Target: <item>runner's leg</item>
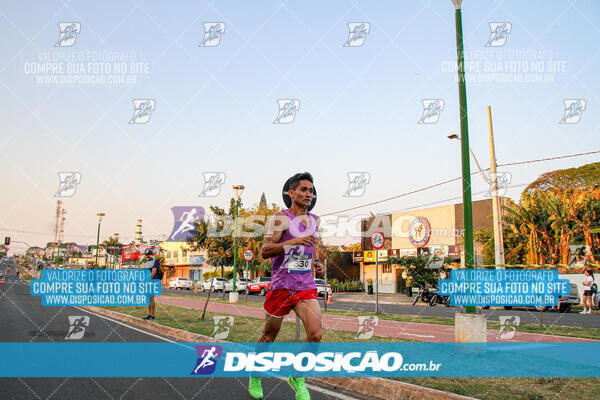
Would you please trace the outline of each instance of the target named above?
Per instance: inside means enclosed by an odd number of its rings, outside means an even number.
[[[307,342],[320,342],[322,338],[321,319],[321,312],[319,304],[317,300],[309,300],[300,302],[294,307],[294,311],[303,322],[307,336]]]
[[[149,313],[150,316],[154,317],[155,307],[155,305],[154,296],[150,296]]]
[[[283,317],[281,318],[277,318],[267,314],[265,314],[265,322],[262,335],[257,342],[274,342],[280,330],[283,321]]]
[[[260,343],[269,343],[274,342],[280,330],[284,318],[277,318],[265,313],[265,322],[262,334],[258,341]],[[249,381],[249,392],[252,398],[257,399],[263,399],[263,394],[261,382],[261,378],[257,377],[253,377],[251,374]]]

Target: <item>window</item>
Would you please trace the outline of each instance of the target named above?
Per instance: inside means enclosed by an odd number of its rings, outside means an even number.
[[[187,256],[187,250],[182,250],[182,256],[185,257]]]
[[[382,269],[382,273],[391,273],[392,271],[392,266],[390,265],[383,265]]]

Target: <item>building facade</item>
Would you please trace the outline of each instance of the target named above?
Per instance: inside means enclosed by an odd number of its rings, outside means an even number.
[[[403,256],[415,256],[419,254],[434,255],[440,258],[451,257],[457,260],[464,260],[463,247],[464,229],[462,204],[449,205],[378,216],[363,220],[361,227],[362,235],[361,242],[362,254],[355,254],[354,262],[360,262],[360,278],[364,283],[366,288],[368,278],[376,281],[375,266],[375,251],[370,242],[371,234],[376,231],[382,232],[386,239],[383,249],[379,251],[379,261],[387,261],[388,254]],[[379,292],[384,293],[401,293],[405,291],[406,282],[402,275],[402,269],[395,265],[379,265]],[[474,230],[493,227],[492,212],[492,199],[473,201],[473,222]],[[475,242],[475,264],[483,264],[482,244]],[[507,199],[503,198],[501,203],[506,204]]]
[[[164,241],[160,243],[161,252],[165,261],[163,268],[165,271],[163,283],[167,284],[169,280],[177,277],[181,277],[189,279],[193,281],[195,280],[202,281],[202,275],[206,272],[214,272],[214,267],[209,265],[206,261],[206,251],[202,251],[192,250],[189,242],[185,241]]]

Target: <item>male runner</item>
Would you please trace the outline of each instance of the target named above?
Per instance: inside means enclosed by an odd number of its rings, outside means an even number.
[[[272,268],[272,281],[263,306],[266,315],[263,333],[258,342],[273,342],[277,336],[284,318],[292,309],[303,322],[307,336],[307,342],[320,342],[322,337],[321,328],[321,315],[313,273],[313,267],[317,274],[323,274],[324,267],[317,259],[316,245],[319,222],[319,217],[307,211],[314,197],[312,176],[308,172],[295,174],[290,181],[289,194],[292,200],[292,208],[276,213],[271,219],[261,252],[262,257],[266,259],[271,258]],[[289,377],[288,382],[295,391],[297,400],[309,400],[310,396],[303,378]],[[249,392],[254,399],[263,399],[261,378],[250,377]]]

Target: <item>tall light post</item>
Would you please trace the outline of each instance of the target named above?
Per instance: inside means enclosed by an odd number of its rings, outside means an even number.
[[[234,196],[236,200],[235,226],[234,249],[234,267],[233,280],[232,291],[229,299],[231,303],[236,303],[238,300],[238,293],[236,289],[237,262],[237,224],[239,204],[239,200],[245,188],[243,185],[233,185]]]
[[[96,253],[95,262],[95,267],[98,268],[98,263],[99,243],[99,238],[101,219],[107,214],[100,212],[97,213],[98,220],[97,239]]]
[[[485,182],[490,185],[492,197],[493,225],[494,229],[495,259],[496,268],[504,268],[504,253],[502,227],[502,217],[500,211],[500,201],[497,190],[497,185],[496,162],[494,148],[493,135],[491,129],[491,109],[488,105],[488,114],[490,118],[490,140],[491,162],[491,178],[488,178],[483,172],[474,153],[470,147],[469,150],[477,167],[479,173]],[[456,134],[451,134],[447,136],[450,139],[456,139],[460,140],[460,136]]]
[[[463,199],[463,212],[465,235],[464,234],[465,263],[468,268],[474,265],[473,219],[472,214],[472,201],[470,171],[469,149],[468,120],[466,90],[466,83],[464,71],[464,55],[462,25],[461,0],[451,0],[455,7],[455,15],[457,54],[458,80],[459,92],[460,114],[461,142],[462,177]],[[475,307],[470,306],[465,308],[466,313],[474,314],[476,311]]]

